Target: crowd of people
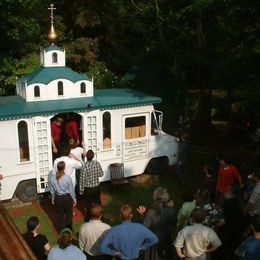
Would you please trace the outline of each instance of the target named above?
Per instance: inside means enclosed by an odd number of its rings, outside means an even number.
[[[203,169],[205,176],[195,190],[191,190],[187,182],[188,170],[189,145],[187,141],[187,136],[183,135],[180,139],[180,147],[176,171],[183,194],[183,203],[178,211],[165,187],[157,187],[153,193],[153,207],[147,209],[145,205],[139,205],[136,209],[136,217],[137,221],[133,221],[134,212],[130,205],[124,204],[120,209],[121,224],[113,226],[103,222],[101,195],[99,179],[104,174],[100,163],[94,159],[94,154],[92,150],[85,151],[84,146],[79,146],[79,139],[72,137],[68,138],[68,145],[60,147],[60,154],[54,161],[54,169],[49,178],[49,184],[51,195],[51,201],[56,210],[57,222],[57,229],[60,234],[56,245],[51,246],[46,237],[38,233],[40,225],[39,220],[35,215],[27,220],[27,232],[23,235],[38,259],[95,259],[99,260],[114,259],[170,260],[175,258],[200,260],[207,259],[260,259],[260,171],[255,169],[244,183],[238,168],[227,158],[221,154],[217,156],[218,164],[216,168],[206,163]],[[78,245],[73,245],[73,206],[77,206],[77,198],[79,194],[83,196],[85,203],[85,222],[80,228],[77,239]],[[76,179],[76,171],[80,175]],[[78,190],[75,188],[78,181]]]

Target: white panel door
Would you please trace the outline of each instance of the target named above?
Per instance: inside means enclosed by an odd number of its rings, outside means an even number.
[[[52,156],[51,139],[50,120],[44,117],[35,117],[34,120],[34,130],[35,148],[36,168],[37,188],[37,192],[39,193],[49,191],[48,186],[48,178],[49,174],[52,169]]]
[[[100,140],[100,115],[99,111],[92,111],[88,113],[86,113],[83,117],[83,139],[85,143],[86,149],[87,150],[89,150],[90,149],[94,151],[96,158],[94,159],[97,159],[100,148],[103,143],[101,145]]]

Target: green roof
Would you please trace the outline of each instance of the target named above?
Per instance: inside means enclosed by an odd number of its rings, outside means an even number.
[[[51,51],[55,51],[55,50],[64,52],[64,49],[57,46],[58,45],[52,44],[50,45],[46,48],[44,49],[46,52]]]
[[[87,76],[88,75],[82,73],[78,73],[69,68],[64,66],[65,67],[40,67],[31,73],[23,76],[18,80],[23,84],[27,81],[27,85],[35,84],[40,83],[47,84],[52,81],[58,79],[66,79],[75,82],[82,80],[91,80],[91,78]]]
[[[22,99],[18,96],[14,96],[0,97],[0,121],[27,117],[52,115],[58,113],[77,112],[90,111],[96,109],[112,109],[128,107],[140,106],[152,104],[161,103],[161,98],[145,94],[145,93],[129,89],[123,89],[95,89],[95,97],[86,97],[56,100],[27,102]]]

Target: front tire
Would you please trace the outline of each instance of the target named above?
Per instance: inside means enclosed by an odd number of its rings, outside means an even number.
[[[163,172],[168,166],[168,159],[166,158],[154,158],[150,160],[146,168],[146,172],[149,174],[159,174]]]
[[[32,202],[37,200],[38,198],[38,196],[36,186],[36,181],[34,180],[27,180],[19,183],[17,188],[16,195],[21,201],[26,202]]]

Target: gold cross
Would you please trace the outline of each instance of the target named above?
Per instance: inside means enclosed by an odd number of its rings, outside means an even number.
[[[57,9],[55,7],[54,9],[54,4],[50,4],[50,8],[47,9],[50,10],[51,10],[51,17],[50,15],[51,20],[51,24],[53,24],[54,16],[53,15],[53,11]]]

